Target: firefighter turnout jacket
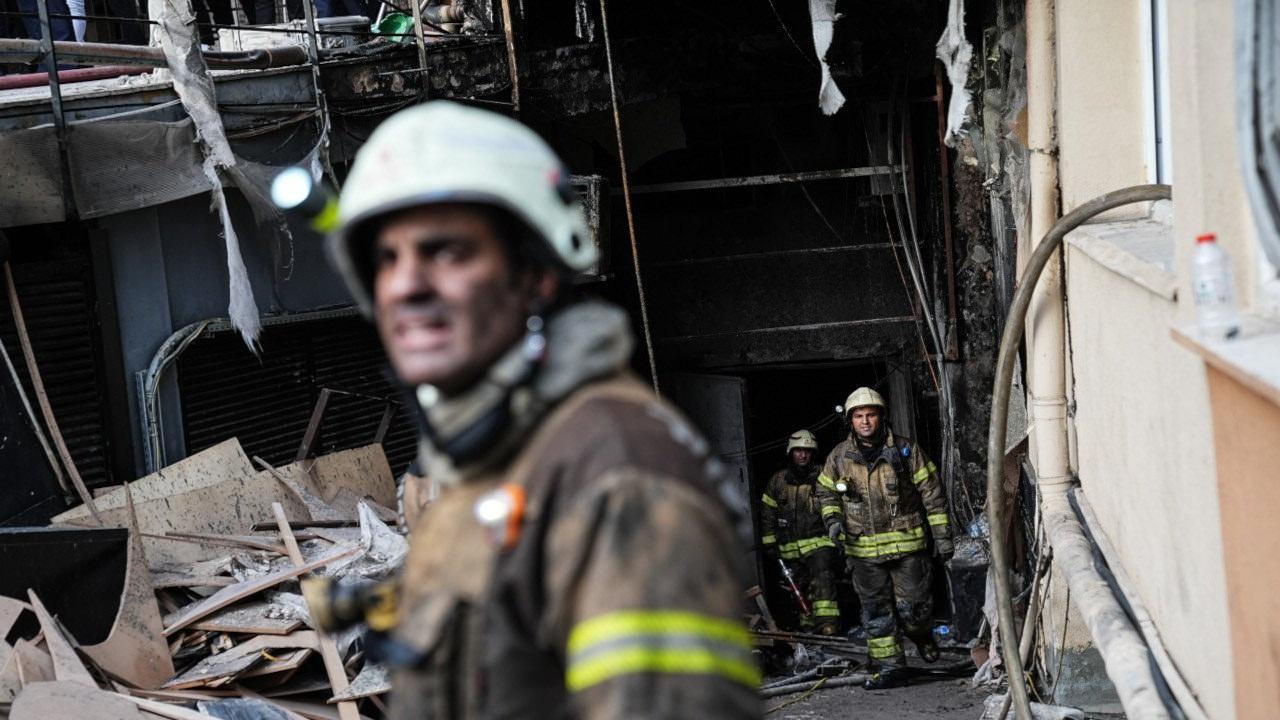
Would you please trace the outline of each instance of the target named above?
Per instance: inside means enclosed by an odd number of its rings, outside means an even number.
[[[419,656],[394,675],[391,716],[396,720],[431,718],[760,718],[759,673],[740,611],[746,539],[727,506],[732,491],[709,457],[705,441],[680,415],[625,369],[631,347],[624,314],[608,305],[572,305],[548,323],[548,357],[538,384],[554,401],[541,412],[513,402],[514,412],[528,414],[507,458],[455,467],[427,452],[427,474],[447,476],[444,490],[416,522],[402,581],[401,620],[393,636]]]
[[[819,548],[835,548],[835,544],[831,541],[821,514],[822,507],[816,492],[819,469],[815,463],[798,472],[793,464],[777,472],[770,478],[761,497],[760,516],[762,532],[761,545],[776,546],[781,558],[791,560],[806,557]]]
[[[856,559],[877,562],[885,562],[928,549],[927,526],[939,551],[949,553],[952,549],[952,536],[945,492],[935,466],[913,441],[888,432],[882,447],[868,460],[853,437],[847,438],[832,450],[818,478],[818,494],[823,520],[828,524],[841,523],[844,535],[845,554]]]

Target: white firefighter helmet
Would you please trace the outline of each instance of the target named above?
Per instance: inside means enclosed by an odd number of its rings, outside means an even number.
[[[817,440],[813,433],[806,429],[802,429],[797,431],[789,436],[786,451],[789,454],[793,449],[800,448],[805,448],[817,450],[818,446]]]
[[[372,314],[373,253],[369,246],[371,221],[400,210],[439,203],[476,203],[504,209],[533,230],[545,245],[541,254],[573,273],[590,268],[597,258],[597,249],[591,241],[582,207],[571,185],[568,171],[552,149],[532,129],[503,115],[447,101],[433,101],[401,111],[381,123],[358,152],[339,199],[337,228],[329,238],[330,255],[357,303],[367,316]]]
[[[855,409],[859,407],[876,406],[881,408],[882,412],[887,413],[887,406],[882,396],[872,388],[863,386],[853,391],[846,400],[844,406],[844,413],[847,415]]]

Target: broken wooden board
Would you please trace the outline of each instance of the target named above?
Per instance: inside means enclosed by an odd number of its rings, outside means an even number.
[[[131,499],[128,503],[130,535],[125,580],[117,615],[107,638],[101,643],[83,646],[82,650],[98,665],[113,676],[140,688],[155,688],[174,674],[174,668],[170,652],[162,634],[163,628],[158,604],[147,566],[141,536],[138,531]]]
[[[315,652],[309,648],[303,648],[295,650],[282,652],[277,655],[267,652],[266,657],[267,662],[239,675],[237,680],[259,677],[295,671]]]
[[[348,686],[348,679],[344,665],[331,636],[318,634],[319,649],[333,692],[337,693],[346,690]],[[282,540],[287,549],[291,562],[297,567],[305,566],[297,544],[290,528],[284,507],[276,502],[272,507],[279,529]],[[337,704],[341,720],[355,720],[359,717],[355,702],[342,701]],[[308,612],[313,612],[309,605]]]
[[[22,680],[19,672],[17,652],[4,643],[6,649],[4,662],[0,662],[0,703],[9,703],[22,687]]]
[[[331,453],[312,460],[305,460],[277,468],[282,476],[305,485],[322,500],[328,503],[332,502],[340,489],[344,488],[352,492],[356,498],[367,498],[385,507],[395,507],[396,483],[381,445],[376,443],[357,448]]]
[[[347,689],[332,696],[328,702],[333,703],[346,700],[355,700],[366,697],[384,694],[391,690],[390,673],[386,667],[376,663],[367,662],[359,674],[353,679]]]
[[[9,715],[10,720],[60,720],[72,718],[91,718],[95,720],[144,720],[139,708],[118,694],[84,686],[74,682],[40,682],[27,686],[15,699]]]
[[[139,505],[143,503],[185,493],[231,480],[252,478],[256,473],[236,438],[232,438],[130,483],[133,501]],[[94,500],[99,512],[124,509],[127,505],[124,487],[122,486]],[[58,523],[89,516],[87,507],[79,506],[53,517],[50,523]]]
[[[209,686],[216,687],[219,680],[230,680],[254,666],[266,661],[261,648],[244,648],[239,646],[227,651],[206,657],[182,673],[163,684],[163,689],[176,690]]]
[[[91,688],[97,688],[97,684],[87,670],[70,643],[62,633],[61,628],[48,612],[34,591],[28,590],[28,597],[33,610],[37,616],[52,662],[55,678],[60,681],[76,682]]]
[[[119,695],[133,703],[146,712],[173,720],[220,720],[216,717],[183,707],[141,697],[125,695]]]
[[[300,567],[289,568],[223,588],[207,598],[183,610],[181,616],[165,629],[163,634],[167,637],[201,619],[238,601],[303,574],[348,557],[362,551],[358,546],[339,549],[332,553]]]
[[[283,609],[265,602],[254,602],[229,608],[219,613],[191,625],[191,629],[228,633],[283,635],[289,634],[302,625],[301,620],[291,617],[280,616]]]
[[[25,686],[33,683],[54,681],[56,678],[51,657],[47,652],[26,639],[19,639],[14,643],[12,661],[16,664],[20,685]]]
[[[275,649],[303,649],[312,650],[317,647],[317,637],[314,631],[304,631],[284,636],[258,636],[218,654],[208,656],[181,674],[164,684],[163,690],[176,690],[199,687],[216,687],[236,678],[248,670],[271,660],[267,651]]]
[[[168,533],[193,533],[213,535],[234,535],[246,533],[255,522],[271,519],[270,504],[276,501],[284,503],[293,512],[303,514],[306,508],[276,481],[253,472],[238,444],[228,441],[166,468],[159,473],[131,483],[139,529],[148,536],[163,536]],[[226,551],[219,547],[175,538],[143,537],[150,568],[169,564],[185,565],[225,555]],[[106,527],[125,527],[129,523],[124,491],[105,495],[99,505],[99,514]],[[74,514],[81,508],[75,508],[54,518],[54,522],[71,522],[83,516]]]
[[[17,599],[4,596],[0,596],[0,643],[8,633],[23,611],[30,609],[29,605]]]
[[[152,571],[151,576],[152,585],[155,590],[174,588],[217,587],[223,587],[235,584],[237,580],[233,577],[227,575],[201,576],[164,571]]]

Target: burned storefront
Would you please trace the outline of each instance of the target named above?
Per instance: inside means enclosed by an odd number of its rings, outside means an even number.
[[[1017,23],[1002,4],[913,2],[710,2],[663,7],[573,0],[536,3],[461,2],[427,5],[389,24],[390,7],[363,18],[294,19],[278,26],[218,28],[219,50],[204,50],[208,75],[174,62],[183,32],[165,12],[142,21],[158,39],[150,46],[59,42],[53,61],[38,40],[0,40],[0,62],[17,73],[0,77],[0,251],[11,275],[0,335],[13,363],[0,384],[0,417],[11,440],[0,447],[0,466],[23,492],[0,495],[0,523],[41,525],[78,494],[64,469],[69,463],[92,495],[237,440],[260,469],[380,444],[391,476],[403,473],[416,453],[416,427],[371,327],[360,318],[325,258],[323,237],[307,218],[279,213],[266,197],[271,178],[287,167],[302,166],[340,189],[356,152],[380,122],[400,109],[439,97],[506,112],[535,128],[567,162],[602,258],[577,284],[626,307],[641,342],[632,366],[699,426],[753,508],[797,427],[812,430],[823,455],[849,434],[841,404],[855,387],[872,387],[886,398],[893,431],[919,442],[940,468],[961,559],[936,587],[936,622],[962,643],[979,636],[986,561],[980,537],[990,387],[997,331],[1012,281],[1011,220],[1019,190],[985,179],[990,168],[1018,164],[1003,136],[1020,101]],[[756,564],[764,597],[784,624],[790,612],[774,568]],[[844,631],[857,625],[857,597],[843,588]],[[98,68],[40,72],[39,61]]]

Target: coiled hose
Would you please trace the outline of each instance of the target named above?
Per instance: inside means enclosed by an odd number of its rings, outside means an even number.
[[[1026,316],[1034,290],[1046,265],[1067,234],[1099,214],[1128,204],[1171,199],[1171,186],[1150,184],[1134,186],[1114,191],[1090,200],[1058,220],[1035,249],[1017,287],[1005,324],[997,356],[988,444],[987,483],[987,509],[999,626],[1002,634],[1001,649],[1007,673],[1016,716],[1020,720],[1032,720],[1029,695],[1019,652],[1018,630],[1015,621],[1009,572],[1010,566],[1005,528],[1002,468],[1005,451],[1007,414],[1015,358],[1023,337]]]

